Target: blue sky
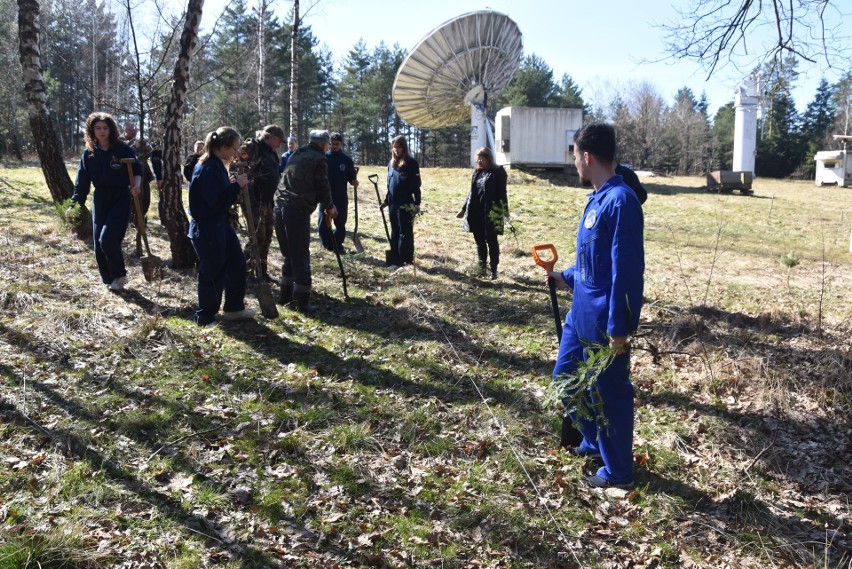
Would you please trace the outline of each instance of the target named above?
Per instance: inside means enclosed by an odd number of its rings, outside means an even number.
[[[670,102],[679,88],[687,86],[698,96],[706,92],[712,115],[720,106],[732,100],[737,86],[754,65],[750,60],[743,60],[741,70],[729,65],[715,73],[710,81],[706,81],[707,73],[695,62],[652,61],[665,59],[663,32],[658,26],[677,19],[676,6],[686,6],[686,1],[640,0],[600,0],[589,2],[570,0],[493,0],[482,2],[463,0],[425,0],[402,2],[388,2],[384,0],[300,0],[301,12],[313,5],[304,20],[318,38],[329,47],[336,61],[341,60],[359,39],[363,39],[370,50],[383,41],[389,46],[397,44],[409,51],[430,31],[456,16],[467,12],[489,8],[506,14],[517,23],[523,35],[524,53],[541,56],[553,70],[557,80],[566,72],[581,87],[586,100],[602,99],[625,87],[630,82],[648,81]],[[842,70],[801,62],[798,88],[794,95],[801,111],[813,97],[818,83],[823,74],[832,83]],[[224,0],[206,0],[202,28],[208,28],[224,6]],[[271,7],[284,19],[293,3],[283,0],[276,0]],[[852,16],[845,16],[846,29],[852,29]],[[750,38],[752,47],[758,45],[761,38]]]

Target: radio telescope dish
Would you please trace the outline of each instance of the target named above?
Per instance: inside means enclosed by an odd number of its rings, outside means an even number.
[[[401,118],[420,128],[438,128],[456,124],[469,116],[471,120],[471,162],[473,163],[476,148],[487,145],[493,148],[493,132],[487,121],[487,100],[504,90],[519,65],[522,54],[522,37],[517,24],[504,14],[486,10],[463,14],[439,26],[418,43],[399,68],[393,87],[393,99],[395,107]]]

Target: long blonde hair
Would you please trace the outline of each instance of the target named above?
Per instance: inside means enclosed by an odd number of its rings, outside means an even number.
[[[227,146],[233,146],[235,142],[241,140],[240,134],[234,128],[225,126],[219,128],[215,131],[208,133],[205,139],[205,147],[204,152],[199,159],[199,163],[204,163],[214,151]]]

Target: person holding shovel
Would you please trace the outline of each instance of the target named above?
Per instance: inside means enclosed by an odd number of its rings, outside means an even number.
[[[347,184],[351,184],[354,188],[358,187],[357,174],[353,159],[342,151],[343,141],[343,135],[334,131],[330,135],[330,149],[326,155],[328,160],[329,180],[333,201],[339,215],[333,220],[334,231],[327,226],[324,210],[319,211],[317,228],[321,243],[326,250],[333,251],[336,246],[338,252],[343,253],[342,245],[346,236],[346,230],[345,226],[348,215],[348,197]]]
[[[122,247],[122,242],[128,227],[131,209],[131,195],[139,196],[141,192],[141,166],[133,149],[120,141],[118,127],[112,116],[106,113],[96,112],[89,115],[86,121],[85,140],[86,146],[78,167],[71,204],[84,205],[91,188],[95,188],[92,200],[92,214],[95,255],[101,279],[110,291],[122,291],[128,282]],[[127,170],[121,159],[133,159],[134,186],[129,187]]]
[[[500,255],[498,236],[503,234],[504,220],[508,215],[507,176],[504,167],[495,164],[492,151],[485,146],[476,151],[476,167],[472,175],[469,193],[456,218],[464,218],[464,229],[472,233],[477,247],[480,273],[486,275],[486,263],[490,258],[490,276],[492,280],[497,278],[497,271]]]
[[[309,304],[312,282],[310,259],[310,216],[319,203],[323,206],[326,214],[333,219],[338,215],[332,199],[328,176],[328,161],[326,155],[329,144],[329,135],[326,131],[312,130],[309,144],[300,148],[290,157],[275,196],[275,229],[281,251],[284,258],[279,301],[282,305],[294,303],[297,310],[308,313],[314,312],[318,307]]]
[[[565,319],[559,351],[553,373],[554,380],[558,382],[575,375],[584,362],[588,362],[592,352],[609,349],[613,359],[602,369],[580,374],[597,373],[594,385],[584,395],[590,403],[590,418],[578,417],[573,405],[566,403],[571,419],[576,422],[583,436],[582,444],[573,451],[575,455],[600,458],[604,465],[585,481],[592,487],[633,487],[633,459],[632,448],[634,421],[633,388],[629,378],[629,352],[628,335],[636,331],[643,302],[644,254],[642,208],[636,195],[614,171],[616,148],[614,128],[604,124],[590,124],[575,134],[574,155],[580,179],[591,183],[594,188],[588,199],[577,233],[575,265],[562,272],[549,272],[546,278],[560,288],[573,288],[572,307]],[[598,414],[602,410],[605,426],[599,429]],[[578,393],[566,393],[566,399],[572,399]]]
[[[393,270],[402,265],[414,263],[414,240],[413,229],[414,217],[420,211],[421,195],[421,180],[419,166],[416,160],[410,156],[408,144],[405,138],[401,135],[392,139],[392,158],[388,164],[387,185],[387,192],[381,208],[388,207],[391,226],[391,264],[389,268]]]
[[[244,253],[249,264],[260,263],[262,278],[268,282],[273,282],[268,273],[267,260],[273,234],[273,200],[280,180],[279,165],[277,150],[282,144],[285,136],[283,130],[276,125],[268,125],[256,133],[255,141],[248,141],[242,148],[243,159],[247,160],[248,174],[248,191],[256,233],[256,238],[260,259],[254,259],[250,245],[246,245]]]
[[[195,168],[189,187],[189,210],[192,217],[189,227],[188,235],[199,258],[198,281],[198,309],[195,314],[196,323],[202,326],[214,325],[224,291],[223,320],[251,319],[256,311],[245,308],[246,278],[246,262],[240,243],[228,217],[230,208],[236,203],[241,190],[247,185],[247,174],[229,175],[225,164],[231,162],[239,153],[241,141],[240,135],[232,127],[221,127],[207,135],[205,142],[205,151]]]

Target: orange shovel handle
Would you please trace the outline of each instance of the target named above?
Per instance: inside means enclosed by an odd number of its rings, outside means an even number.
[[[558,255],[555,247],[551,244],[539,244],[532,247],[532,255],[535,263],[543,268],[548,272],[552,272],[555,264],[558,259]],[[545,255],[543,259],[541,253],[549,253],[549,255]]]

